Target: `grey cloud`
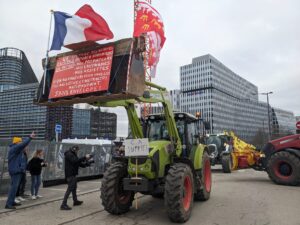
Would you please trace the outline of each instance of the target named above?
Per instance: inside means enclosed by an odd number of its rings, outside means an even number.
[[[157,77],[153,81],[170,89],[179,88],[179,67],[185,64],[191,63],[192,58],[209,53],[213,55],[235,72],[258,86],[259,92],[273,91],[274,95],[269,98],[273,106],[293,111],[296,115],[300,115],[300,108],[298,99],[300,95],[299,63],[300,59],[300,31],[299,26],[300,16],[299,12],[300,6],[300,0],[251,0],[239,1],[235,0],[217,1],[192,0],[186,1],[179,0],[167,1],[152,0],[152,4],[161,14],[164,20],[167,40],[163,49],[157,71]],[[22,49],[28,57],[36,74],[40,77],[42,73],[41,59],[45,56],[49,25],[49,10],[53,9],[73,13],[84,4],[89,4],[105,18],[115,35],[115,40],[131,36],[133,31],[133,1],[116,0],[112,1],[104,0],[82,1],[54,0],[50,1],[30,0],[25,1],[21,0],[5,1],[0,1],[1,28],[0,47],[12,46]],[[124,110],[120,115],[120,121],[127,121]],[[122,127],[122,132],[128,129]]]

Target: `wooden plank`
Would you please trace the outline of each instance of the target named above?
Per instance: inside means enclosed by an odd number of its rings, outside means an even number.
[[[134,95],[127,93],[123,93],[121,94],[115,94],[98,96],[78,97],[74,97],[69,99],[65,98],[64,99],[60,99],[53,101],[38,102],[34,102],[35,104],[47,106],[57,106],[70,105],[82,103],[87,103],[91,104],[99,102],[105,102],[115,100],[132,99],[136,98],[136,95]]]
[[[63,53],[57,55],[49,58],[49,65],[48,69],[55,69],[56,61],[57,58],[70,55],[74,55],[90,51],[94,50],[108,46],[114,45],[114,57],[117,56],[121,55],[130,54],[130,48],[131,44],[134,39],[132,38],[126,38],[128,39],[124,39],[114,42],[112,42],[104,44],[99,44],[95,42],[89,43],[85,43],[88,45],[84,46],[84,44],[80,43],[77,45],[81,44],[82,46],[83,47],[78,50],[76,50]],[[44,69],[45,63],[45,57],[42,61],[42,65]]]

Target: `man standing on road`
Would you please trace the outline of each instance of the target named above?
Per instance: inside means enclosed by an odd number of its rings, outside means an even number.
[[[77,180],[76,176],[78,175],[78,171],[79,167],[86,167],[86,163],[84,163],[92,157],[88,153],[85,157],[78,158],[77,153],[78,155],[79,147],[75,145],[65,152],[65,175],[68,185],[62,204],[60,208],[62,210],[71,210],[72,208],[67,205],[67,200],[70,194],[71,193],[72,193],[73,201],[73,205],[76,206],[80,205],[84,202],[79,200],[78,201],[76,192],[77,190]]]
[[[18,186],[19,186],[22,175],[22,174],[26,172],[26,167],[27,163],[23,153],[25,148],[35,136],[34,132],[33,131],[29,138],[26,138],[23,142],[21,137],[14,137],[13,139],[13,143],[9,146],[10,148],[8,154],[8,168],[9,174],[11,178],[11,184],[10,189],[8,194],[8,198],[5,207],[7,209],[16,209],[15,206],[20,205],[22,204],[16,203],[15,204],[15,199]]]
[[[15,199],[16,203],[18,199],[19,202],[24,201],[25,201],[25,197],[29,197],[29,195],[25,194],[25,189],[27,180],[26,177],[26,170],[24,174],[23,172],[22,174],[18,188],[17,187],[16,200]],[[27,168],[27,164],[29,151],[28,146],[24,149],[23,153],[24,155],[24,160],[26,164],[26,168]]]

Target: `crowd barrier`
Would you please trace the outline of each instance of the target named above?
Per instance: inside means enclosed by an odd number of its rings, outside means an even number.
[[[43,141],[38,141],[32,140],[28,146],[29,150],[28,160],[30,160],[35,150],[40,149],[44,149],[44,158],[48,165],[42,172],[42,176],[43,186],[48,186],[64,182],[64,152],[74,145],[74,144]],[[86,154],[92,154],[95,162],[89,167],[80,169],[78,177],[80,181],[82,180],[99,177],[103,174],[111,159],[111,153],[112,145],[107,144],[103,145],[97,145],[75,144],[78,145],[80,150],[78,154],[79,156],[83,156]],[[9,144],[11,144],[11,139],[0,139],[0,194],[7,193],[10,183],[10,179],[8,171],[8,167],[7,156],[9,148]],[[29,172],[27,172],[27,183],[26,187],[29,191],[29,188],[31,181]]]

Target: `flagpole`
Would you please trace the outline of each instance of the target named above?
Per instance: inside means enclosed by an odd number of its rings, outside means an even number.
[[[44,76],[43,89],[43,96],[45,93],[45,91],[46,79],[48,66],[49,54],[50,49],[49,51],[50,38],[52,23],[52,16],[54,11],[51,8],[50,13],[50,23],[48,36],[47,49],[46,54],[46,58],[44,66],[44,71],[43,78]]]

